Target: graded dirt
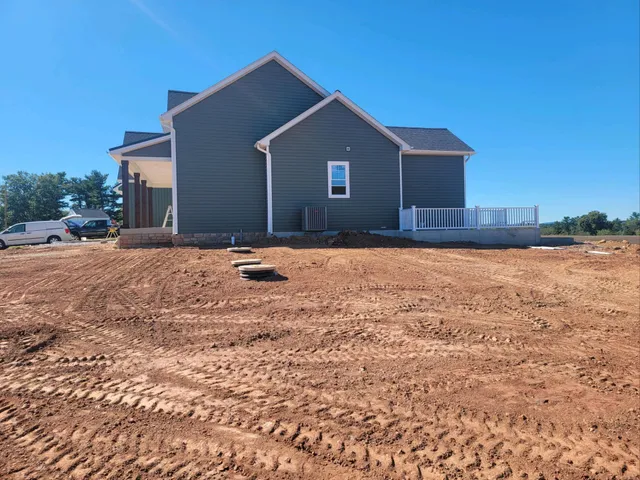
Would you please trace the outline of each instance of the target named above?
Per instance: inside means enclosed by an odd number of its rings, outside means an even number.
[[[278,265],[278,282],[243,282],[229,260],[242,258],[223,250],[199,250],[190,248],[118,250],[111,246],[8,249],[0,255],[0,479],[69,478],[307,478],[314,479],[403,478],[444,479],[488,478],[639,479],[640,399],[640,266],[637,246],[616,242],[557,250],[440,248],[366,238],[359,244],[351,235],[330,244],[253,245],[263,263]],[[596,247],[613,255],[586,255]]]

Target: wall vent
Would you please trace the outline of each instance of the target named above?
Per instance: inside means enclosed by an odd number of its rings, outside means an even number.
[[[304,207],[302,210],[302,231],[323,231],[327,230],[327,206],[323,207]]]

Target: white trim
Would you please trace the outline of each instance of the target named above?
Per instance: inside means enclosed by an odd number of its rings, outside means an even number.
[[[124,146],[111,150],[107,153],[113,157],[115,155],[119,155],[150,146],[152,146],[170,140],[170,136],[164,135],[163,136],[144,141],[129,145]]]
[[[267,196],[267,234],[273,234],[273,218],[272,195],[272,169],[271,154],[268,147],[262,148],[256,143],[255,147],[266,155],[266,168]]]
[[[123,155],[124,156],[119,156],[116,160],[119,164],[123,160],[133,161],[137,162],[140,161],[145,162],[149,161],[158,162],[172,162],[171,157],[143,157]]]
[[[176,132],[172,122],[166,127],[170,130],[171,148],[172,177],[172,234],[178,234],[178,207],[177,182],[176,147]]]
[[[467,183],[466,166],[468,159],[469,161],[470,155],[468,155],[464,160],[463,168],[464,174],[464,180],[463,178],[464,184],[464,206],[466,209],[467,201]]]
[[[334,100],[338,100],[349,109],[368,123],[382,134],[398,145],[404,150],[409,150],[411,147],[399,137],[392,132],[359,107],[340,92],[341,91],[337,91],[326,98],[260,140],[257,143],[263,146],[269,146],[271,140],[272,140],[310,116]]]
[[[346,199],[350,198],[350,169],[348,161],[327,161],[328,179],[328,198],[337,198]],[[332,166],[345,166],[345,176],[346,194],[332,194]]]
[[[402,151],[400,148],[399,153],[399,172],[400,194],[400,205],[399,207],[402,211],[403,207],[403,182],[402,161]]]
[[[477,152],[469,151],[448,151],[426,150],[418,150],[412,149],[414,150],[403,150],[402,154],[409,155],[424,155],[447,156],[466,156],[464,155],[472,156]]]
[[[273,60],[277,62],[304,83],[323,97],[327,97],[330,93],[306,75],[277,52],[273,51],[233,74],[227,77],[219,82],[164,113],[160,117],[162,122],[168,121],[174,116],[196,104],[213,94],[238,80],[256,69]]]

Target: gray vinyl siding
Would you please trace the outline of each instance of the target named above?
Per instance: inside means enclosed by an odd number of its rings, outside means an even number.
[[[150,157],[171,157],[171,143],[169,138],[167,140],[157,144],[135,150],[129,151],[123,155],[129,156]]]
[[[295,232],[301,230],[301,209],[306,206],[327,206],[328,230],[369,230],[386,228],[392,230],[398,228],[398,210],[400,202],[399,171],[399,147],[335,99],[318,111],[271,142],[274,232]],[[328,161],[349,161],[350,198],[328,198]]]
[[[153,227],[161,227],[166,213],[167,208],[172,202],[172,188],[153,188]],[[167,225],[171,225],[170,221]]]
[[[153,227],[161,227],[166,213],[167,208],[172,202],[172,188],[153,188]],[[129,208],[129,222],[130,228],[138,228],[135,224],[135,200],[134,183],[130,183]]]
[[[413,205],[420,208],[446,208],[465,207],[465,187],[464,160],[462,156],[433,156],[403,155],[403,199],[404,207],[407,208]]]
[[[320,101],[322,97],[276,62],[271,61],[174,117],[176,136],[178,203],[177,208],[179,233],[204,233],[237,232],[241,229],[246,232],[264,232],[267,228],[266,186],[266,162],[264,154],[255,149],[254,143]]]

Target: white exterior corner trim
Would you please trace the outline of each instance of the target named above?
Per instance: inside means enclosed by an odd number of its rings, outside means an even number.
[[[446,156],[472,156],[477,152],[471,151],[447,151],[429,150],[425,150],[409,149],[407,150],[403,150],[402,153],[404,155],[423,155]]]
[[[327,97],[330,93],[301,71],[277,52],[273,51],[257,60],[231,75],[227,77],[210,87],[164,113],[160,116],[162,124],[176,115],[196,104],[262,66],[270,61],[274,60],[317,93],[323,97]]]
[[[400,210],[404,209],[403,208],[403,174],[402,169],[403,171],[402,160],[402,151],[400,148],[399,153],[399,184],[400,190],[399,188],[400,194]]]
[[[178,203],[177,182],[176,147],[176,132],[172,122],[165,127],[167,127],[170,133],[171,145],[172,182],[172,206],[171,204],[172,212],[172,232],[174,235],[178,234]]]
[[[265,147],[270,145],[270,141],[304,120],[331,102],[335,100],[339,101],[357,115],[404,150],[408,150],[411,148],[408,144],[371,116],[350,100],[339,91],[337,91],[285,124],[270,134],[258,141],[257,144]]]
[[[168,141],[171,137],[168,135],[164,135],[159,137],[129,145],[127,145],[108,151],[109,155],[116,160],[116,156],[120,157],[121,156],[126,153],[143,148],[151,146]],[[140,157],[136,157],[139,159]]]

